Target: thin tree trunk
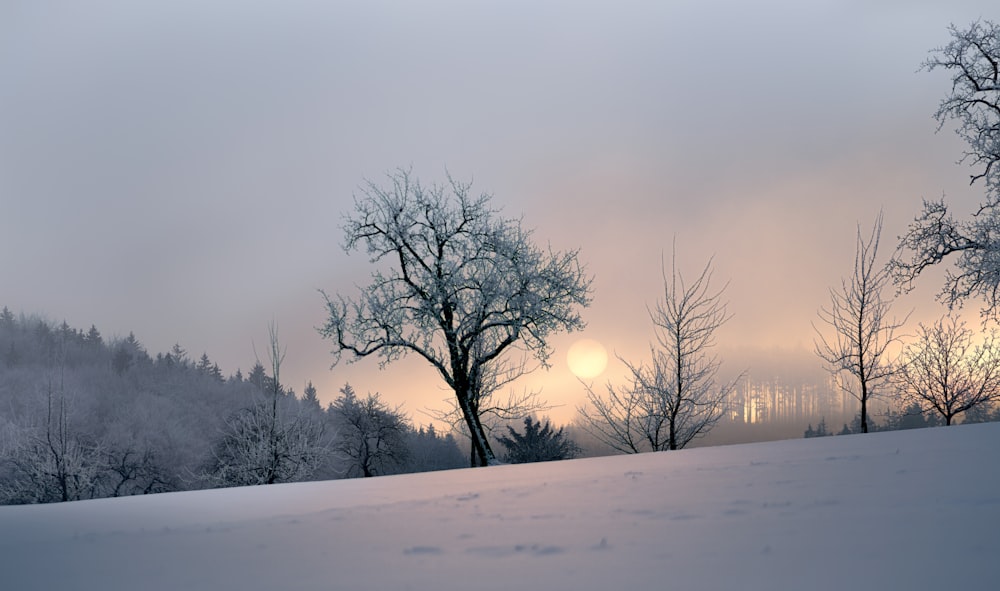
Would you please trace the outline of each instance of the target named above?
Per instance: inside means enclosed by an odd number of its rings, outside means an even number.
[[[861,427],[862,433],[868,433],[867,412],[867,401],[868,397],[867,392],[867,384],[862,381],[861,408],[861,412],[860,416],[861,420]]]

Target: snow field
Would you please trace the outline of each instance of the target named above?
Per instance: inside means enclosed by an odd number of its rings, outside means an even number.
[[[87,589],[325,590],[458,589],[995,589],[1000,576],[994,561],[1000,553],[1000,423],[694,449],[672,452],[349,480],[175,493],[40,506],[0,507],[0,588],[14,590]]]

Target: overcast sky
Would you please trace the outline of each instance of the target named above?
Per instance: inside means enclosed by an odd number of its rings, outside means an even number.
[[[443,180],[446,171],[495,196],[496,203],[558,249],[576,248],[596,282],[585,333],[555,339],[554,368],[523,385],[543,385],[546,399],[566,406],[552,415],[569,418],[582,395],[564,364],[564,352],[577,336],[587,336],[624,355],[642,355],[652,334],[646,310],[661,293],[660,262],[676,236],[679,265],[693,275],[715,254],[716,279],[729,282],[731,320],[718,339],[725,350],[812,348],[815,313],[853,263],[855,229],[885,209],[885,256],[925,199],[945,194],[965,212],[978,203],[978,188],[968,188],[969,169],[955,164],[963,145],[948,130],[935,134],[934,110],[949,86],[944,72],[916,72],[930,49],[948,42],[947,24],[996,17],[993,1],[907,2],[474,2],[167,1],[15,2],[0,3],[0,305],[85,329],[94,323],[107,338],[135,333],[153,354],[180,342],[195,358],[205,351],[228,374],[253,364],[255,344],[263,356],[268,322],[275,320],[287,350],[285,377],[299,393],[310,378],[328,401],[348,379],[360,391],[378,391],[413,414],[447,396],[429,368],[410,360],[380,372],[374,360],[330,370],[329,346],[314,330],[326,320],[320,289],[352,295],[370,270],[364,255],[343,253],[340,223],[361,183],[402,165],[426,182]],[[898,304],[921,320],[941,313],[931,297],[940,285],[927,285]],[[620,367],[613,364],[601,379],[619,379]]]

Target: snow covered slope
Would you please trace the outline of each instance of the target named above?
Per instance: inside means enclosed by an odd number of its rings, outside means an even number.
[[[0,507],[0,588],[10,591],[70,589],[186,590],[477,589],[998,589],[1000,579],[1000,423],[698,449],[673,452],[354,480],[168,494],[39,506]]]

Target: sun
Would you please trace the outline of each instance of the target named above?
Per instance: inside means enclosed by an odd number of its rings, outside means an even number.
[[[597,341],[592,339],[581,339],[574,342],[567,352],[567,363],[573,374],[582,379],[592,379],[602,374],[607,367],[608,357],[605,347]]]

